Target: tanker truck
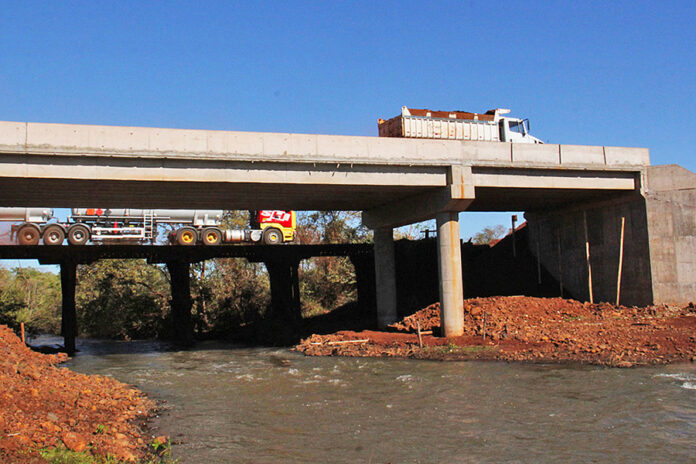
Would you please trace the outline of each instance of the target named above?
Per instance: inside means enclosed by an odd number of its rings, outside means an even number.
[[[509,113],[510,109],[494,109],[481,114],[458,111],[434,111],[426,109],[412,109],[404,106],[400,115],[388,120],[378,119],[379,137],[394,137],[484,141],[522,143],[544,143],[529,134],[529,120],[502,116]]]
[[[73,208],[67,222],[57,221],[51,208],[0,208],[0,221],[17,221],[11,228],[12,235],[20,245],[38,245],[42,238],[45,245],[61,245],[67,237],[69,245],[84,245],[88,243],[155,243],[161,228],[169,227],[167,238],[169,243],[186,246],[200,244],[212,246],[227,243],[250,242],[254,243],[275,244],[290,242],[296,238],[296,216],[294,211],[267,210],[250,211],[252,227],[243,230],[222,228],[223,210],[112,209],[104,208]]]

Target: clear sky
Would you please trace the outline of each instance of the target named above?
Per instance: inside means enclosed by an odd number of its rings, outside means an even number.
[[[377,119],[395,116],[402,106],[481,112],[496,107],[511,108],[513,116],[531,118],[531,132],[545,142],[649,147],[653,164],[678,163],[696,172],[696,93],[696,2],[494,1],[275,1],[261,2],[205,1],[3,1],[0,18],[0,120],[256,131],[367,135],[377,135]],[[462,214],[461,233],[465,239],[487,225],[510,223],[509,214],[467,214]]]

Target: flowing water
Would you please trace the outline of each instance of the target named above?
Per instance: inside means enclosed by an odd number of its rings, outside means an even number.
[[[688,364],[653,368],[618,369],[582,366],[531,365],[488,362],[434,362],[386,359],[305,357],[285,349],[243,348],[217,343],[204,343],[189,351],[167,351],[164,345],[148,342],[115,343],[78,340],[79,353],[67,366],[82,373],[107,375],[136,386],[155,399],[167,401],[164,412],[153,421],[154,433],[170,435],[175,442],[172,453],[183,463],[443,463],[696,462],[696,367]]]

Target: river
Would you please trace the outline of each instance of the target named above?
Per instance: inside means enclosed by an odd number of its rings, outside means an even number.
[[[202,343],[190,351],[167,350],[166,345],[153,342],[110,342],[78,340],[79,354],[66,365],[81,373],[106,375],[134,385],[154,399],[166,401],[165,409],[153,422],[154,433],[171,435],[174,455],[182,464],[253,463],[423,463],[696,462],[696,367],[692,365],[622,369],[585,366],[510,364],[499,362],[439,362],[387,359],[305,357],[286,349],[236,347],[220,343]]]

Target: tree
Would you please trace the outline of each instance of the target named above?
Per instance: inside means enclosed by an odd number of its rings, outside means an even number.
[[[242,258],[217,258],[201,263],[194,263],[191,268],[191,291],[193,303],[192,314],[195,330],[199,335],[212,334],[223,334],[234,328],[260,318],[264,314],[270,303],[270,282],[263,264],[250,262]],[[244,229],[249,227],[249,211],[225,211],[222,227],[234,229]]]
[[[42,272],[32,268],[15,268],[11,270],[0,268],[0,322],[14,328],[18,328],[20,323],[24,323],[28,331],[55,333],[60,329],[60,310],[61,300],[59,276],[50,272]]]
[[[125,339],[161,337],[165,334],[169,312],[170,292],[167,273],[162,266],[148,264],[142,260],[102,260],[90,265],[79,266],[78,271],[76,301],[79,331],[84,335],[101,338],[118,338]]]
[[[313,315],[332,310],[357,299],[356,281],[355,270],[348,257],[318,257],[310,260],[303,261],[300,266],[300,292],[302,304],[302,311],[305,316]],[[371,239],[371,232],[361,224],[360,212],[346,211],[315,211],[300,214],[298,224],[298,235],[302,244],[332,243],[365,243]]]
[[[490,244],[494,241],[503,237],[507,234],[508,230],[505,226],[501,225],[498,225],[490,227],[486,227],[481,231],[475,234],[472,238],[472,242],[479,245]]]

